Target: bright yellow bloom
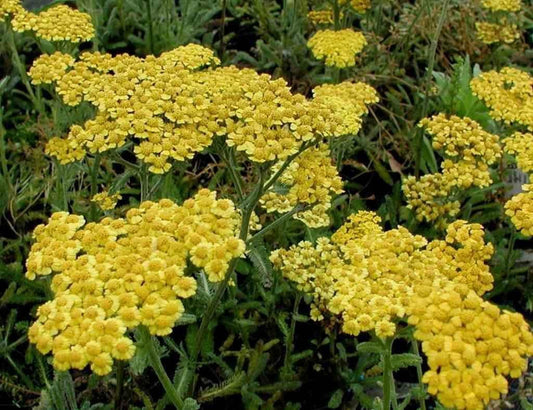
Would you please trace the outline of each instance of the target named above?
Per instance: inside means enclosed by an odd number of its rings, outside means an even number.
[[[308,210],[296,213],[293,218],[301,220],[310,227],[315,228],[323,226],[328,226],[330,221],[326,211],[331,207],[332,196],[343,192],[341,179],[336,168],[331,161],[329,149],[326,145],[322,144],[317,147],[306,150],[292,162],[279,179],[281,185],[288,188],[288,193],[278,193],[275,186],[261,198],[261,204],[266,208],[267,212],[278,212],[285,213],[291,210],[299,204],[311,206]],[[277,172],[281,164],[273,167],[273,173]]]
[[[519,168],[526,173],[533,173],[533,133],[523,133],[517,132],[504,139],[504,148],[505,152],[515,156]]]
[[[494,12],[499,11],[515,12],[521,10],[521,0],[482,0],[482,6],[487,9]]]
[[[68,41],[73,43],[77,43],[91,40],[95,34],[95,30],[90,15],[71,8],[65,5],[59,4],[51,7],[37,14],[27,11],[21,7],[15,12],[12,22],[14,30],[19,32],[30,31],[34,31],[37,37],[50,41]]]
[[[224,278],[230,260],[244,255],[245,244],[237,236],[241,217],[230,200],[216,199],[216,193],[201,189],[196,195],[179,206],[166,198],[156,203],[147,201],[128,211],[124,219],[103,218],[100,222],[85,224],[83,217],[62,212],[53,214],[46,225],[39,225],[34,232],[35,241],[26,262],[28,279],[38,276],[54,274],[51,283],[54,298],[38,308],[36,322],[29,328],[29,339],[43,355],[52,352],[54,366],[59,370],[80,369],[89,364],[95,373],[102,375],[111,372],[113,360],[129,360],[136,350],[126,331],[143,324],[154,335],[168,335],[185,310],[181,300],[193,296],[196,291],[196,280],[185,274],[188,258],[196,266],[204,269],[210,281],[218,282]]]
[[[357,61],[357,56],[367,44],[365,37],[361,32],[356,32],[350,28],[336,31],[332,30],[319,30],[309,39],[308,46],[315,57],[320,60],[324,60],[327,66],[342,68],[351,67],[355,65]]]
[[[330,8],[326,10],[317,10],[309,11],[307,16],[309,21],[310,21],[314,24],[329,24],[333,23],[333,12]]]
[[[512,197],[505,205],[505,214],[510,217],[512,222],[521,233],[526,236],[533,236],[533,184],[527,184],[523,186],[524,192],[518,194]]]
[[[365,13],[371,6],[371,0],[340,0],[339,3],[341,5],[345,4],[349,2],[351,7],[356,11],[359,13]]]
[[[460,202],[453,198],[458,192],[474,187],[484,187],[493,183],[490,174],[489,165],[494,164],[501,156],[501,149],[498,136],[484,131],[478,123],[468,118],[439,114],[430,118],[423,119],[418,126],[424,127],[433,138],[432,144],[434,149],[441,152],[445,159],[441,164],[442,173],[428,174],[418,179],[411,175],[404,179],[402,188],[407,200],[408,208],[413,209],[418,220],[437,221],[438,226],[445,224],[446,217],[453,217],[459,213],[460,207]]]
[[[505,23],[476,22],[476,32],[477,36],[483,43],[488,44],[498,43],[499,42],[509,44],[520,38],[520,32],[518,28],[515,24]]]
[[[115,209],[117,202],[123,197],[119,194],[110,194],[106,191],[104,191],[94,195],[91,199],[91,202],[97,203],[100,208],[105,211]]]
[[[527,72],[508,67],[498,71],[491,71],[483,73],[471,81],[470,85],[473,93],[485,103],[490,109],[490,115],[495,119],[503,122],[508,125],[516,123],[526,126],[529,130],[533,130],[533,79]]]
[[[68,68],[74,64],[74,58],[68,54],[65,54],[60,52],[56,52],[50,55],[44,54],[38,57],[33,63],[28,73],[32,80],[32,83],[36,85],[43,84],[50,84],[61,79],[66,72]]]
[[[424,375],[424,382],[428,384],[428,391],[448,407],[479,409],[508,390],[506,376],[517,378],[526,370],[528,357],[533,353],[533,336],[526,322],[520,314],[503,312],[495,305],[483,300],[481,296],[492,287],[493,279],[487,263],[493,253],[493,246],[484,242],[482,226],[459,220],[449,225],[445,239],[428,242],[425,238],[411,234],[403,226],[386,232],[381,229],[378,218],[373,212],[358,212],[329,239],[319,238],[315,246],[305,241],[286,250],[278,250],[272,253],[271,260],[276,267],[301,290],[313,296],[312,318],[319,320],[327,313],[337,315],[342,321],[344,332],[356,336],[361,332],[374,332],[379,338],[394,336],[397,320],[406,320],[416,328],[415,337],[422,342],[422,348],[428,359],[429,370]]]

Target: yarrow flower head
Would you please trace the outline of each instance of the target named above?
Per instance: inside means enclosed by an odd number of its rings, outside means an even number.
[[[128,211],[124,219],[103,218],[100,222],[86,224],[83,217],[62,212],[54,213],[48,223],[37,227],[34,232],[35,241],[26,262],[28,278],[33,280],[37,276],[53,274],[52,282],[53,300],[39,307],[36,322],[29,328],[29,339],[43,355],[52,352],[54,367],[59,370],[81,369],[89,364],[95,373],[102,375],[111,372],[113,360],[128,360],[134,355],[135,347],[127,332],[140,325],[146,326],[152,335],[168,335],[184,311],[182,300],[194,296],[196,289],[196,280],[185,273],[188,259],[194,266],[204,269],[210,280],[218,282],[224,278],[230,260],[243,255],[245,244],[237,235],[241,217],[230,200],[217,199],[214,192],[202,190],[179,206],[166,198],[156,203],[147,201]]]
[[[97,154],[123,146],[129,139],[135,142],[133,150],[138,159],[149,165],[149,170],[154,173],[164,173],[170,170],[172,162],[190,159],[210,145],[215,137],[225,137],[226,143],[255,162],[280,161],[297,152],[306,141],[343,135],[345,118],[325,101],[309,100],[298,94],[293,94],[285,81],[247,69],[232,67],[206,68],[220,63],[212,51],[197,45],[187,45],[164,53],[157,57],[149,56],[144,59],[128,55],[113,56],[97,53],[83,53],[78,61],[57,81],[56,90],[66,104],[74,106],[86,100],[97,108],[96,116],[82,124],[72,126],[66,139],[53,138],[45,150],[64,164],[81,159],[88,153]],[[370,92],[357,99],[358,117],[365,111],[363,102]]]
[[[313,295],[312,317],[316,320],[332,314],[341,318],[344,332],[356,336],[361,332],[374,332],[378,337],[385,338],[394,336],[398,320],[406,320],[416,328],[415,337],[422,342],[423,351],[428,357],[429,370],[423,375],[430,393],[438,396],[439,400],[448,407],[480,409],[490,401],[507,392],[507,376],[518,378],[527,367],[527,357],[533,353],[533,338],[528,325],[520,314],[500,311],[498,307],[482,299],[481,295],[492,288],[493,279],[487,264],[493,253],[492,245],[484,243],[482,226],[459,220],[449,225],[445,239],[428,242],[425,238],[410,233],[403,227],[383,232],[378,216],[371,212],[358,212],[329,239],[320,237],[315,245],[305,241],[286,250],[272,252],[271,259],[275,266],[302,291]]]
[[[520,32],[517,25],[506,22],[495,23],[483,22],[476,22],[476,33],[478,38],[485,44],[502,43],[510,44],[520,38]]]
[[[365,37],[361,32],[357,32],[351,29],[345,29],[336,31],[327,29],[329,30],[319,30],[308,40],[308,45],[316,59],[325,60],[325,65],[334,67],[343,68],[351,67],[355,65],[357,61],[357,56],[367,44]]]
[[[330,9],[326,9],[324,10],[315,10],[309,11],[307,16],[308,20],[314,24],[318,25],[323,24],[332,24],[334,16],[333,15],[333,11]]]
[[[37,37],[53,42],[62,41],[68,41],[72,43],[77,43],[91,40],[95,34],[95,30],[90,15],[71,8],[65,5],[58,4],[36,14],[25,10],[22,6],[18,7],[14,12],[12,21],[13,29],[18,32],[33,31]]]
[[[38,57],[33,63],[28,73],[32,80],[32,84],[36,85],[45,84],[50,84],[62,78],[66,72],[68,68],[74,65],[75,60],[71,55],[59,52],[56,52],[50,55],[44,54]]]
[[[340,0],[339,3],[341,5],[348,3],[356,12],[361,13],[365,13],[371,6],[371,0]]]
[[[423,120],[418,125],[424,127],[433,138],[432,144],[434,149],[441,152],[445,159],[441,162],[442,173],[428,174],[417,179],[412,175],[404,179],[402,188],[408,204],[408,208],[413,209],[418,220],[438,221],[439,225],[445,224],[445,218],[457,215],[460,209],[460,201],[452,199],[454,193],[473,187],[485,187],[492,183],[489,166],[493,164],[500,158],[502,154],[498,136],[484,131],[480,124],[468,118],[440,114]]]
[[[505,205],[505,214],[510,217],[513,224],[524,236],[533,236],[533,184],[527,184],[522,187],[524,192],[518,194],[512,197]]]
[[[91,199],[91,201],[97,204],[101,209],[105,211],[114,209],[116,207],[117,203],[122,197],[119,193],[113,194],[109,194],[107,191],[103,191],[94,195]]]
[[[521,0],[482,0],[482,6],[487,9],[494,12],[500,11],[513,12],[519,11],[521,8]]]
[[[305,151],[293,161],[279,179],[281,187],[276,187],[262,196],[260,203],[266,208],[267,212],[276,212],[285,213],[290,211],[299,204],[311,206],[308,210],[295,213],[294,218],[302,221],[309,227],[316,228],[329,225],[330,221],[327,212],[331,206],[333,195],[342,193],[342,181],[335,166],[331,163],[330,152],[326,145],[323,144]],[[282,164],[277,164],[272,171],[277,172]],[[276,192],[276,190],[287,191],[286,193]]]
[[[524,133],[516,132],[503,140],[504,144],[504,151],[509,154],[515,156],[519,168],[526,173],[533,174],[533,133]]]
[[[473,93],[485,103],[490,108],[490,114],[495,120],[502,121],[507,125],[516,124],[522,125],[533,131],[533,78],[526,72],[513,68],[507,67],[499,71],[491,71],[483,73],[471,81],[470,85]]]

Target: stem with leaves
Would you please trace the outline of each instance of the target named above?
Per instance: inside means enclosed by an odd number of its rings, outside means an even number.
[[[390,410],[391,406],[391,402],[396,402],[394,387],[394,382],[392,364],[392,344],[394,339],[391,337],[384,341],[383,344],[384,349],[382,354],[383,372],[383,391],[382,410]]]
[[[142,326],[137,329],[139,329],[141,340],[147,349],[148,353],[148,358],[150,365],[154,370],[158,378],[161,383],[170,402],[178,409],[183,409],[183,401],[179,395],[163,366],[154,343],[154,339],[150,334],[147,328]]]

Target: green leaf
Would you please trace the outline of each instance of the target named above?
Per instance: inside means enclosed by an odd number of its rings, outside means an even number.
[[[332,395],[329,400],[328,403],[328,408],[333,409],[335,409],[339,407],[342,403],[342,401],[344,393],[341,389],[337,389]]]
[[[404,353],[400,354],[396,354],[391,356],[391,365],[393,371],[403,368],[407,367],[414,366],[421,363],[422,359],[418,355],[410,353]]]
[[[356,347],[357,351],[361,353],[375,353],[380,354],[384,352],[384,348],[382,344],[378,342],[372,341],[368,341],[370,342],[365,342],[359,343]]]
[[[197,402],[197,401],[192,398],[189,397],[184,400],[184,401],[182,409],[185,410],[196,410],[200,409],[200,405]]]

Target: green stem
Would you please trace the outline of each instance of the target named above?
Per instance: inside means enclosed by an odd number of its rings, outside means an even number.
[[[508,243],[508,247],[505,259],[505,278],[508,279],[510,274],[511,268],[511,264],[512,256],[514,251],[514,247],[516,242],[516,229],[513,224],[511,234],[511,236]]]
[[[302,298],[302,296],[299,292],[296,297],[294,302],[293,311],[291,319],[291,324],[287,338],[287,342],[285,347],[285,351],[284,366],[285,370],[288,370],[290,366],[290,357],[292,353],[293,349],[293,341],[295,332],[296,320],[296,316],[298,313],[299,306]]]
[[[390,410],[391,406],[391,401],[393,393],[393,384],[394,384],[392,367],[391,356],[391,349],[393,341],[393,338],[388,338],[384,343],[384,351],[382,355],[383,367],[383,399],[382,403],[383,405],[382,410]]]
[[[140,170],[140,180],[141,198],[141,202],[144,201],[148,200],[149,189],[148,184],[149,186],[149,179],[148,168],[146,164],[142,163]]]
[[[97,211],[97,207],[96,203],[92,202],[92,197],[97,194],[98,190],[98,179],[97,181],[99,166],[100,168],[100,155],[96,154],[93,161],[93,165],[90,170],[90,191],[91,197],[90,218],[93,222],[96,218]]]
[[[425,96],[421,116],[422,119],[426,117],[428,113],[429,103],[429,99],[428,95],[431,87],[431,81],[435,64],[436,56],[436,52],[441,32],[445,21],[450,0],[443,0],[441,12],[439,17],[435,34],[431,41],[428,54],[428,64],[425,81]],[[416,139],[415,144],[416,153],[415,162],[415,175],[418,179],[420,175],[422,145],[423,131],[417,127],[415,138]]]
[[[280,168],[274,175],[271,179],[267,181],[264,187],[263,191],[266,192],[269,188],[273,186],[287,168],[292,162],[295,159],[303,152],[312,145],[315,141],[303,143],[299,150],[294,154],[293,154],[287,158]]]
[[[139,327],[139,331],[141,332],[141,337],[148,351],[148,358],[151,366],[154,370],[165,391],[168,398],[173,405],[178,409],[183,408],[183,401],[174,387],[171,380],[167,374],[163,366],[158,353],[153,342],[153,338],[145,327]]]
[[[124,378],[125,362],[121,360],[117,361],[116,380],[116,388],[114,406],[114,410],[120,410],[122,407],[122,403],[124,387]]]
[[[225,40],[225,25],[226,21],[227,5],[227,0],[222,0],[222,8],[221,29],[220,50],[220,58],[223,62],[224,60],[225,48],[226,47]]]
[[[11,54],[14,65],[17,70],[21,80],[25,87],[35,108],[40,114],[44,114],[44,108],[41,100],[37,98],[34,91],[29,79],[25,66],[22,62],[15,43],[14,32],[10,21],[8,19],[7,24],[6,36],[8,45],[11,50]]]
[[[8,179],[8,166],[6,154],[6,130],[3,124],[3,114],[0,110],[0,168],[6,184]]]
[[[226,164],[228,171],[229,169],[230,176],[235,186],[235,187],[239,201],[241,201],[244,197],[242,178],[237,171],[237,166],[236,162],[235,155],[233,148],[229,148],[227,155],[223,154],[220,155],[223,160]]]
[[[423,372],[421,363],[417,363],[416,366],[417,377],[419,386],[421,392],[425,392],[425,387],[423,381],[422,382],[423,376]],[[419,349],[418,342],[414,337],[415,336],[411,336],[411,342],[414,355],[415,354],[420,357],[420,353]],[[419,398],[419,405],[420,410],[426,410],[425,395]]]
[[[334,26],[335,30],[340,30],[340,9],[339,5],[338,0],[334,0],[333,3],[333,8]]]
[[[183,371],[181,378],[177,385],[184,385],[181,381],[195,373],[198,365],[198,358],[206,333],[217,308],[224,294],[238,261],[238,257],[231,261],[223,281],[219,285],[204,314],[198,330],[196,334],[194,346],[189,358],[189,368]],[[251,199],[248,205],[244,208],[243,213],[240,232],[240,239],[245,241],[248,235],[249,225],[251,216],[260,198],[264,191],[264,170],[260,168],[260,176],[259,181],[255,189],[248,195]]]
[[[151,0],[145,0],[146,2],[147,9],[148,27],[148,34],[149,46],[148,48],[150,52],[150,54],[154,54],[154,45],[153,26],[152,17]]]
[[[284,214],[279,218],[275,220],[264,228],[255,234],[249,239],[248,239],[247,243],[251,243],[264,235],[274,228],[278,226],[290,218],[295,214],[301,211],[305,210],[306,207],[300,204],[295,206],[292,210]]]

